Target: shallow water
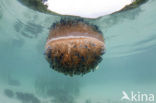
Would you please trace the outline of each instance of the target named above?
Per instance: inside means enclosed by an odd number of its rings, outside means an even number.
[[[12,0],[1,0],[0,3],[0,103],[127,103],[127,101],[121,101],[122,91],[124,91],[129,94],[131,91],[144,93],[156,95],[156,33],[156,5],[156,0],[150,0],[146,3],[135,9],[120,13],[112,15],[105,16],[96,20],[86,20],[89,22],[99,26],[103,33],[105,39],[106,47],[106,53],[103,57],[103,61],[99,65],[98,70],[89,73],[83,76],[76,76],[72,77],[66,76],[51,69],[43,54],[44,52],[44,47],[46,39],[47,38],[50,26],[61,18],[60,16],[45,14],[34,11],[22,5],[18,1]],[[152,103],[156,103],[156,99],[155,101]]]

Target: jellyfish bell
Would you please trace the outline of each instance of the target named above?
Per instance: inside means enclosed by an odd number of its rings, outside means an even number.
[[[101,32],[100,32],[96,26],[92,25],[89,24],[82,21],[76,20],[62,20],[58,23],[54,23],[50,31],[45,47],[45,53],[47,61],[50,63],[51,68],[59,72],[61,72],[67,75],[73,76],[74,75],[82,75],[87,73],[91,71],[96,69],[97,65],[99,64],[102,59],[102,57],[101,57],[104,52],[105,47],[104,43],[104,39]]]

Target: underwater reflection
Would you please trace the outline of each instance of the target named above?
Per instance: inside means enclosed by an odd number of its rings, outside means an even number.
[[[49,98],[52,103],[75,103],[75,99],[79,96],[80,88],[80,83],[78,79],[68,78],[60,79],[62,78],[57,78],[54,76],[49,77],[49,78],[41,76],[36,79],[35,84],[36,93],[42,97]]]

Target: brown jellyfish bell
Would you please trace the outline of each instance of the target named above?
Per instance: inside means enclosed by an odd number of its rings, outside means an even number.
[[[87,23],[82,20],[65,20],[61,19],[59,23],[54,23],[50,31],[45,47],[45,53],[47,61],[50,63],[51,68],[59,72],[61,72],[67,75],[73,76],[74,75],[82,75],[87,73],[93,70],[94,71],[102,59],[102,57],[101,57],[104,52],[105,47],[104,43],[104,39],[101,32],[98,30],[97,26],[93,25]]]

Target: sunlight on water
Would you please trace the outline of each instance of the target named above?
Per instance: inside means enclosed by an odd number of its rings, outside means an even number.
[[[128,94],[132,91],[136,92],[156,94],[156,53],[156,11],[156,0],[150,0],[146,3],[135,9],[130,10],[110,15],[105,16],[94,20],[88,19],[84,19],[88,22],[92,24],[97,25],[102,32],[105,39],[106,47],[106,52],[103,56],[103,61],[99,64],[98,69],[83,76],[79,76],[69,77],[55,71],[50,68],[48,63],[45,59],[44,54],[44,48],[48,35],[51,25],[55,22],[60,20],[61,16],[52,15],[46,14],[31,10],[15,0],[1,0],[0,3],[0,103],[126,103],[126,101],[121,101],[122,91],[126,91]]]

